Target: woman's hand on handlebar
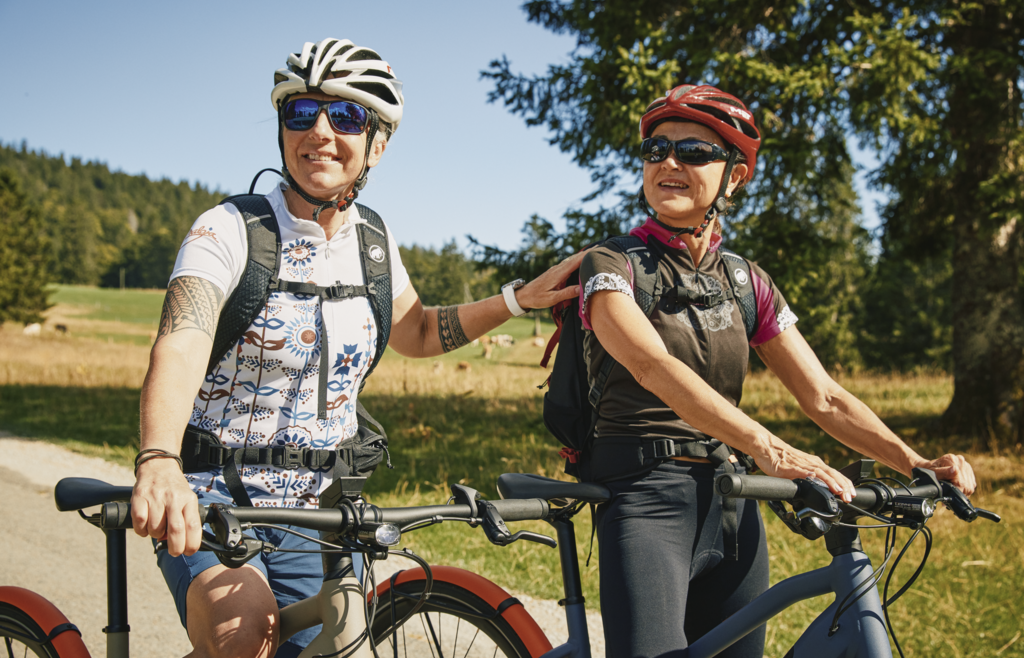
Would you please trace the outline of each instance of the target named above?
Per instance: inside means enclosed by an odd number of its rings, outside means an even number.
[[[142,537],[148,536],[166,540],[168,552],[171,556],[190,555],[199,550],[202,538],[202,527],[198,512],[197,497],[185,480],[176,462],[169,459],[153,459],[142,463],[139,467],[131,501],[131,515],[135,532]]]
[[[933,471],[938,479],[951,482],[968,496],[972,495],[977,487],[977,481],[972,467],[962,455],[946,454],[936,459],[923,461],[914,465],[914,467],[929,469]]]
[[[751,455],[762,472],[766,475],[785,479],[816,478],[824,482],[831,492],[842,500],[848,503],[852,500],[855,488],[852,482],[838,471],[828,466],[819,458],[790,446],[777,437],[772,436],[767,451],[761,455]]]

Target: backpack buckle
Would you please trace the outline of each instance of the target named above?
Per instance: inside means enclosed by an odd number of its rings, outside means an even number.
[[[282,468],[292,470],[297,469],[303,466],[302,456],[303,450],[302,448],[288,446],[284,446],[282,450]]]
[[[660,439],[653,442],[654,459],[668,459],[676,456],[675,449],[675,442],[670,439]]]

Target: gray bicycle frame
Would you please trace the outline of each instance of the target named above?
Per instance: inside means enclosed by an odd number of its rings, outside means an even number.
[[[856,530],[835,528],[836,550],[829,541],[830,551],[848,550],[835,556],[828,566],[809,572],[795,575],[778,583],[690,645],[682,654],[687,658],[711,658],[717,655],[761,625],[798,602],[833,592],[837,598],[808,627],[787,654],[786,658],[817,658],[823,656],[843,656],[847,658],[893,658],[878,591],[871,578],[873,568],[869,557],[861,550]],[[580,595],[580,602],[565,605],[569,636],[567,642],[543,654],[542,658],[591,658],[584,604]],[[563,562],[563,580],[567,571],[573,571],[578,580],[579,570],[573,536],[566,544],[560,530],[559,547]],[[829,633],[837,608],[846,599],[848,607],[840,617],[838,630],[833,635]],[[566,562],[569,552],[564,548],[571,545],[571,560]]]

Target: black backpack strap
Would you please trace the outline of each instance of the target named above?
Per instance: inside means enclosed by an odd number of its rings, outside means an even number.
[[[383,221],[376,212],[360,204],[355,204],[361,217],[366,223],[358,225],[358,234],[364,278],[369,291],[368,295],[377,325],[377,339],[376,352],[369,368],[361,383],[361,389],[377,365],[385,350],[389,340],[393,310],[392,287],[392,272],[387,232]]]
[[[752,339],[758,326],[757,305],[752,281],[753,277],[748,260],[725,248],[720,248],[724,266],[731,287],[732,297],[738,304],[746,332],[748,342]]]
[[[659,251],[636,236],[626,235],[611,238],[605,242],[624,254],[629,260],[633,271],[634,285],[634,298],[647,317],[651,316],[663,292],[658,264]],[[606,353],[597,373],[590,383],[589,401],[593,409],[592,420],[588,437],[594,437],[598,416],[597,410],[607,381],[617,362],[612,356]]]
[[[271,285],[275,280],[279,271],[281,254],[281,240],[277,220],[270,203],[263,195],[247,194],[229,197],[220,203],[234,205],[242,215],[246,225],[248,252],[246,266],[237,286],[224,305],[219,318],[207,371],[208,374],[214,371],[227,352],[235,345],[263,309],[269,297]]]

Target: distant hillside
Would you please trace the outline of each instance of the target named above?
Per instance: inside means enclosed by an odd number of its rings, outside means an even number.
[[[176,184],[168,180],[151,181],[146,176],[112,172],[106,164],[73,158],[68,166],[63,157],[30,150],[23,141],[20,147],[0,145],[0,167],[14,168],[32,204],[38,207],[50,235],[53,260],[54,282],[118,286],[123,268],[126,286],[132,287],[161,288],[166,286],[180,242],[196,217],[227,195],[198,185],[193,187],[184,182]]]

